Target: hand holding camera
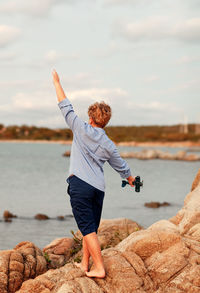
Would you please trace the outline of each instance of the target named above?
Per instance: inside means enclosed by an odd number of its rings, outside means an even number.
[[[124,187],[128,184],[132,186],[135,186],[135,190],[136,192],[140,192],[140,187],[144,186],[143,185],[143,181],[140,181],[140,176],[136,176],[134,180],[133,182],[132,180],[132,184],[128,182],[131,180],[125,181],[127,180],[122,180],[122,187]]]

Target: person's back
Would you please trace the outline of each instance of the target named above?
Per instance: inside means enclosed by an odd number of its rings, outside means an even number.
[[[124,178],[131,176],[130,169],[125,161],[120,156],[114,143],[110,140],[101,126],[105,126],[108,122],[111,116],[111,110],[109,106],[104,103],[96,103],[90,106],[88,112],[90,123],[87,123],[83,121],[75,114],[72,106],[69,100],[66,98],[58,104],[66,121],[66,122],[73,132],[73,140],[71,152],[69,174],[73,174],[90,184],[103,191],[105,190],[105,183],[103,171],[103,166],[106,161]],[[99,119],[97,125],[96,119],[96,115]],[[104,110],[103,114],[98,112],[102,112]]]
[[[80,268],[83,269],[88,277],[94,277],[105,278],[105,270],[101,253],[101,249],[98,241],[97,234],[100,221],[103,204],[105,186],[104,179],[103,166],[106,161],[119,173],[122,178],[126,178],[132,187],[134,179],[131,175],[131,171],[126,161],[121,158],[114,143],[108,138],[103,128],[104,128],[110,119],[111,115],[111,108],[103,102],[91,105],[88,110],[89,119],[89,123],[84,122],[75,114],[72,106],[65,94],[60,84],[58,75],[54,70],[53,78],[59,103],[59,107],[68,125],[73,132],[73,141],[71,150],[69,175],[67,179],[68,184],[68,193],[70,197],[70,202],[72,207],[72,211],[78,226],[83,236],[83,256]],[[92,256],[95,268],[92,271],[88,272],[90,254]]]

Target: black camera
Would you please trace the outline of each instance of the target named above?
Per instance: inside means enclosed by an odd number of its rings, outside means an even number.
[[[140,192],[140,187],[144,186],[143,185],[143,181],[140,181],[140,176],[136,176],[134,181],[132,182],[135,187],[135,191],[138,192]],[[122,187],[125,187],[128,183],[129,185],[129,182],[125,180],[122,180]]]

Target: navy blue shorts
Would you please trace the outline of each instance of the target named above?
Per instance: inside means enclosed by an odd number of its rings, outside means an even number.
[[[72,211],[79,229],[83,236],[93,232],[97,233],[101,217],[104,196],[104,192],[96,188],[74,175],[67,178],[68,186],[67,191],[70,197],[70,202],[72,207]]]

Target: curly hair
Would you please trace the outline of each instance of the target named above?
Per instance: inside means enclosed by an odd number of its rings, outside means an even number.
[[[89,106],[88,110],[88,114],[89,118],[92,118],[95,124],[100,127],[103,128],[106,126],[110,119],[112,114],[110,106],[105,103],[103,101],[99,103],[97,102]]]

